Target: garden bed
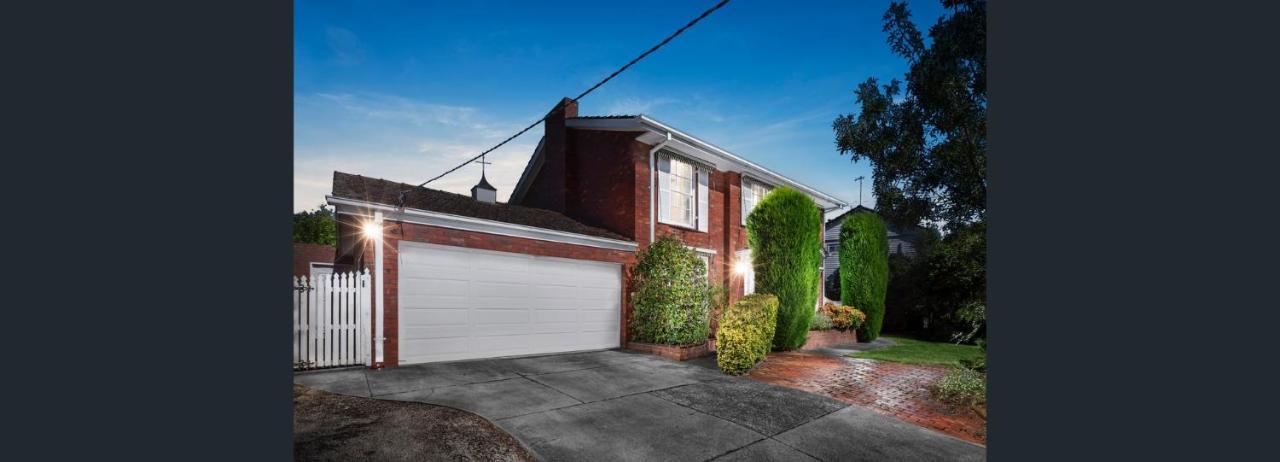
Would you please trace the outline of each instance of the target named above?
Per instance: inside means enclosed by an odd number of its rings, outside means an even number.
[[[714,350],[714,345],[710,342],[705,342],[700,344],[684,346],[659,344],[636,342],[628,342],[625,347],[626,349],[644,353],[652,354],[679,361],[683,361],[710,355]]]
[[[832,329],[830,330],[819,330],[809,331],[806,341],[801,348],[807,350],[821,348],[837,345],[857,344],[856,330],[842,330]]]

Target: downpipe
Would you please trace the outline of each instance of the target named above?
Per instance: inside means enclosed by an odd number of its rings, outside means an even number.
[[[671,133],[667,131],[665,140],[654,146],[649,152],[649,163],[650,189],[649,194],[651,199],[651,203],[649,209],[649,244],[653,243],[655,239],[656,221],[656,207],[658,207],[656,163],[656,153],[667,145],[672,139]]]

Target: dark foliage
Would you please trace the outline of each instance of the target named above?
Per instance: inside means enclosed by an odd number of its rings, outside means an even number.
[[[840,300],[840,271],[837,269],[825,278],[824,285],[824,294],[829,299],[836,300]]]
[[[888,309],[894,316],[894,331],[936,341],[959,341],[967,343],[985,338],[986,246],[985,226],[980,223],[957,229],[936,244],[928,246],[916,259],[892,258],[890,288],[886,303]]]
[[[306,211],[294,213],[293,218],[293,243],[304,243],[336,245],[336,222],[333,210],[327,208],[323,204],[313,211]]]
[[[890,49],[910,63],[904,86],[896,79],[883,86],[873,77],[859,85],[856,92],[860,113],[839,116],[833,124],[838,149],[856,161],[867,159],[873,163],[873,185],[879,213],[897,225],[913,225],[923,222],[945,222],[949,226],[960,226],[985,219],[986,169],[986,2],[979,0],[947,0],[951,13],[929,29],[931,44],[926,46],[920,32],[912,22],[905,3],[893,2],[884,16],[884,29]]]

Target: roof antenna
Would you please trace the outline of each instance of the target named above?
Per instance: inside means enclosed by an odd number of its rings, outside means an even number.
[[[855,179],[855,180],[859,182],[859,199],[858,204],[860,208],[862,205],[862,191],[864,176],[860,176]]]

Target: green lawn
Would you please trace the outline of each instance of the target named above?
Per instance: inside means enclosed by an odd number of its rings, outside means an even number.
[[[912,364],[961,366],[961,360],[982,357],[983,353],[980,347],[972,345],[958,345],[950,343],[941,343],[929,342],[899,337],[888,337],[896,343],[892,346],[871,351],[853,353],[848,356],[859,358],[863,358]]]

